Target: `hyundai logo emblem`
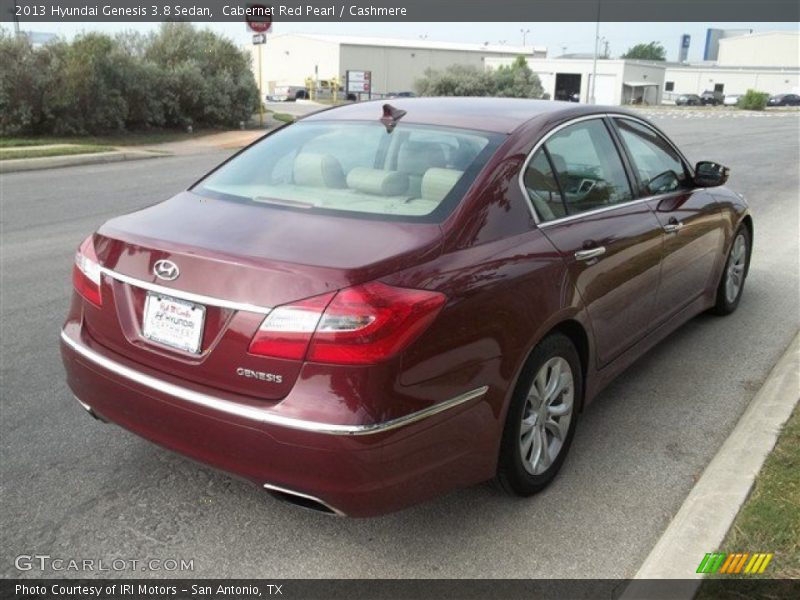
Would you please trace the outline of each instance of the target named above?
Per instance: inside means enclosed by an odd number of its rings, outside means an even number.
[[[173,262],[169,260],[159,260],[154,264],[153,271],[158,278],[168,281],[176,280],[180,273],[178,266]]]

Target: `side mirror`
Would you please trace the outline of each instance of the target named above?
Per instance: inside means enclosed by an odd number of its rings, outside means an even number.
[[[727,182],[729,176],[730,170],[721,164],[709,161],[701,161],[696,164],[694,179],[694,184],[699,187],[715,187],[723,185]]]

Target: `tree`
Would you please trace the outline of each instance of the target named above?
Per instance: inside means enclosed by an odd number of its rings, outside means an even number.
[[[629,48],[627,52],[621,56],[621,58],[647,60],[666,61],[666,52],[664,48],[659,42],[654,41],[646,44],[641,43]]]
[[[235,126],[249,118],[258,101],[258,90],[250,66],[250,57],[232,42],[207,30],[198,30],[189,23],[164,23],[159,31],[146,36],[130,32],[113,37],[100,33],[88,33],[77,36],[70,44],[60,39],[34,48],[26,36],[12,36],[0,27],[0,54],[3,58],[0,74],[0,132],[4,135],[25,133],[42,134],[83,134],[167,126],[182,127],[190,124],[210,126]]]
[[[512,65],[508,66],[500,66],[494,73],[494,77],[496,85],[496,95],[502,97],[529,98],[541,98],[543,94],[543,88],[538,76],[532,72],[524,56],[518,56]]]

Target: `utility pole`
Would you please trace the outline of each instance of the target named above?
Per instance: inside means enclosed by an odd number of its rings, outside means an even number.
[[[19,36],[21,32],[20,31],[19,19],[17,15],[17,0],[14,1],[13,14],[14,26],[15,36]]]
[[[609,56],[609,45],[610,45],[608,40],[604,38],[604,47],[603,58],[608,60]]]
[[[590,86],[590,93],[589,104],[595,104],[596,102],[595,94],[597,71],[597,62],[599,50],[599,46],[600,38],[599,34],[600,18],[600,0],[598,0],[598,13],[596,22],[595,41],[595,48],[593,62],[593,68]]]

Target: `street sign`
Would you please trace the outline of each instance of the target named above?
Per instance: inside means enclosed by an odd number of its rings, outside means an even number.
[[[257,33],[252,35],[252,43],[255,45],[261,44],[265,44],[266,42],[266,34],[264,33]]]
[[[270,31],[272,23],[272,10],[264,5],[258,4],[250,4],[248,7],[248,13],[246,17],[247,26],[252,31],[256,33],[261,33],[265,34]]]

